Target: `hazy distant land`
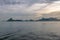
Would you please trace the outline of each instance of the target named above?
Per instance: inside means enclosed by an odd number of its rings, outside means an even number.
[[[32,22],[35,21],[60,21],[60,19],[54,18],[43,18],[35,20],[32,19],[28,20],[16,20],[18,19],[14,20],[13,18],[10,18],[7,20],[8,22],[13,21],[11,22],[16,21],[22,22],[27,21],[25,22],[32,21]]]

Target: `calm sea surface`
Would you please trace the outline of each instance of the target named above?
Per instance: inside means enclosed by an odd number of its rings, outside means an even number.
[[[60,40],[60,22],[0,22],[0,40]]]

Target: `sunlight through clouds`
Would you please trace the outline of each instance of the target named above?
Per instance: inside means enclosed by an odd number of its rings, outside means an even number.
[[[3,19],[9,18],[9,17],[18,18],[20,19],[21,18],[21,19],[29,19],[30,18],[30,19],[32,18],[33,20],[34,18],[39,18],[43,16],[43,14],[50,14],[51,12],[55,12],[60,10],[60,0],[0,0],[0,13],[1,15],[0,16],[1,19],[3,18]],[[20,17],[20,18],[19,17]]]

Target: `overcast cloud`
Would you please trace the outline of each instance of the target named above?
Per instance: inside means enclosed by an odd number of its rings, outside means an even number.
[[[49,7],[53,7],[54,6],[56,8],[56,5],[57,5],[58,9],[60,6],[59,5],[60,4],[60,1],[59,0],[0,0],[0,19],[7,19],[7,18],[13,17],[13,18],[17,18],[17,19],[29,19],[29,18],[32,18],[32,19],[38,16],[40,16],[41,14],[45,14],[45,11],[46,9],[50,9],[51,10]],[[41,12],[41,13],[38,13],[38,12]],[[47,11],[46,13],[48,13]],[[59,3],[58,3],[59,2]],[[58,5],[57,4],[58,4]],[[58,6],[59,6],[59,7]],[[60,10],[60,9],[59,9]]]

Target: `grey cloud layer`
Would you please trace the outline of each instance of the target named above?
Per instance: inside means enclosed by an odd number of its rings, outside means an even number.
[[[13,4],[11,5],[20,4],[27,4],[31,5],[35,3],[51,3],[55,1],[60,1],[58,0],[0,0],[0,5],[2,5],[9,4],[7,5]]]
[[[54,1],[60,1],[60,0],[0,0],[0,13],[1,15],[0,16],[1,18],[7,18],[7,17],[11,17],[14,16],[14,17],[20,16],[21,18],[25,18],[29,16],[33,16],[34,14],[30,14],[33,13],[33,12],[35,9],[33,9],[38,4],[40,5],[40,4],[43,4],[43,3],[46,4],[46,3],[53,3]],[[27,13],[26,15],[25,13]],[[8,5],[6,6],[6,5]],[[39,7],[40,8],[40,6]],[[29,10],[31,10],[29,11]],[[38,6],[37,6],[38,7]],[[26,9],[27,9],[27,10]],[[22,16],[22,17],[21,17]],[[31,18],[32,18],[32,17]]]

